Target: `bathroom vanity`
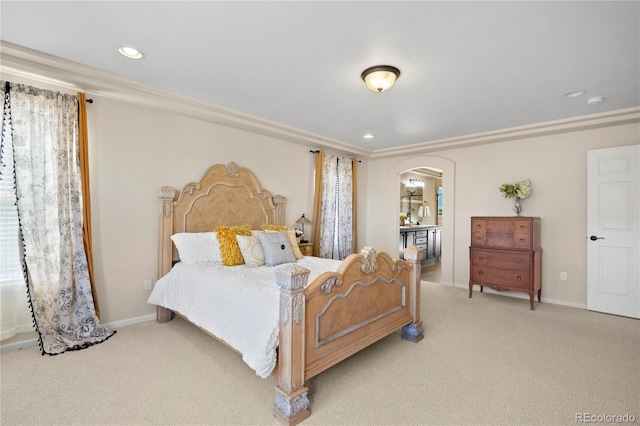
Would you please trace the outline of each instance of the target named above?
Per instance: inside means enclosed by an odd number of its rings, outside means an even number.
[[[400,258],[403,258],[403,252],[405,248],[414,245],[423,249],[422,265],[438,261],[441,255],[442,227],[434,225],[412,225],[410,226],[400,226],[400,241],[399,239]]]

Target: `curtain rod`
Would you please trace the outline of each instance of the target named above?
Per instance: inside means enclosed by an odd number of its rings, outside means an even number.
[[[321,152],[318,150],[310,150],[309,152],[313,154],[318,154]],[[360,160],[359,160],[355,160],[359,163],[363,162]]]
[[[9,80],[5,81],[5,91],[8,92],[10,91],[10,85],[12,84]],[[91,98],[87,99],[86,98],[86,102],[91,104],[93,103],[93,99],[89,99]]]

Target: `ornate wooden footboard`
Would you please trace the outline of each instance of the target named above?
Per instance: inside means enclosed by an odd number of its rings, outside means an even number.
[[[365,246],[361,253],[350,255],[341,265],[337,272],[325,272],[306,287],[309,271],[295,264],[288,265],[277,271],[277,281],[281,290],[280,307],[279,379],[276,391],[274,415],[282,424],[297,424],[310,415],[309,403],[305,381],[402,327],[402,338],[415,342],[423,339],[423,330],[420,318],[420,249],[411,246],[405,253],[405,261],[393,259],[386,253]]]

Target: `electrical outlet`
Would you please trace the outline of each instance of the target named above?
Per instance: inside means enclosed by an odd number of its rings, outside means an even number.
[[[565,272],[560,272],[560,280],[567,280],[567,273]]]
[[[143,283],[143,289],[146,290],[151,290],[152,286],[152,280],[150,279],[145,279]]]

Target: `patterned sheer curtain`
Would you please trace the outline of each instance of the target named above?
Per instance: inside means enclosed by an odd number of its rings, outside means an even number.
[[[23,264],[32,312],[38,334],[42,353],[57,354],[69,350],[81,349],[106,340],[115,332],[100,325],[96,316],[83,241],[82,199],[78,147],[78,102],[77,97],[12,83],[10,91],[10,113],[12,126],[15,178],[18,214],[23,244]]]
[[[319,155],[320,160],[316,162],[316,196],[314,214],[316,218],[315,233],[318,243],[315,255],[321,257],[342,260],[355,251],[355,237],[356,219],[355,200],[356,188],[355,171],[356,167],[354,159],[325,153],[321,151]]]

